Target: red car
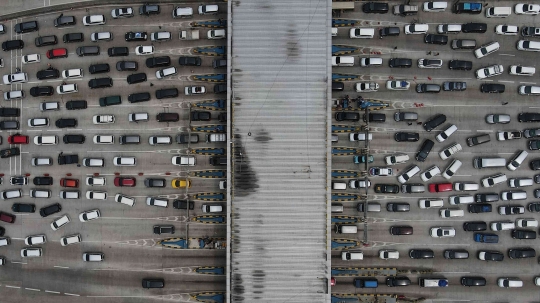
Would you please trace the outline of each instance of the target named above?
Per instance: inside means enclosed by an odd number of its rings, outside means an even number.
[[[8,137],[8,143],[11,144],[28,144],[29,142],[29,137],[24,135],[16,134],[15,134]]]
[[[0,221],[2,221],[8,223],[14,223],[15,219],[15,216],[4,212],[0,212]]]
[[[136,184],[136,179],[132,177],[116,177],[114,180],[114,185],[118,187],[134,187]]]
[[[70,187],[75,188],[79,187],[79,181],[78,179],[62,178],[60,181],[60,185],[63,187]]]
[[[429,192],[435,193],[436,192],[443,192],[452,191],[452,183],[431,183],[433,184],[429,184],[428,188]]]
[[[66,48],[58,48],[56,49],[52,49],[48,51],[47,52],[46,54],[47,58],[51,59],[62,58],[68,57],[68,52]]]

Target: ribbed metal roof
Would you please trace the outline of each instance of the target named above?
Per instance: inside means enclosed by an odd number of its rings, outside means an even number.
[[[329,226],[328,209],[327,175],[330,165],[328,140],[329,100],[330,52],[331,2],[302,0],[272,1],[242,1],[231,2],[232,37],[231,52],[232,126],[234,167],[232,171],[231,232],[231,302],[328,302],[327,281],[329,274],[329,258],[327,226]]]

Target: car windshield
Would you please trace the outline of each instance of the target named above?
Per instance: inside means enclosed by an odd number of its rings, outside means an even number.
[[[454,172],[450,171],[452,170],[447,170],[446,173],[448,176],[453,176]]]

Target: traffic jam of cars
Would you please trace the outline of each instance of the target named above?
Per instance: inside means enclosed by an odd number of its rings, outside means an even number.
[[[433,278],[445,282],[431,285],[436,287],[497,285],[503,288],[540,285],[536,246],[540,205],[540,158],[536,152],[540,147],[540,111],[535,111],[538,100],[530,97],[540,94],[535,75],[535,54],[540,51],[540,28],[534,27],[533,17],[540,13],[540,4],[512,3],[487,3],[475,1],[425,1],[403,4],[370,1],[358,3],[350,11],[342,10],[332,30],[334,48],[332,58],[333,135],[332,195],[333,237],[337,241],[355,240],[364,245],[342,249],[334,260],[341,266],[360,268],[401,267],[404,263],[396,260],[405,257],[409,267],[430,268],[428,272],[465,271],[461,277]],[[414,285],[417,278],[420,287],[429,287],[425,276],[410,275],[385,278],[387,287]],[[507,266],[496,275],[485,276],[484,261],[504,262]],[[359,277],[351,283],[357,288],[376,288],[381,279]],[[330,285],[350,285],[351,275],[334,275]],[[524,268],[536,268],[534,273],[509,270],[517,261]],[[499,57],[514,62],[508,66],[497,58],[497,52],[513,54]],[[460,267],[460,259],[478,259]],[[355,222],[345,222],[350,216],[363,218]],[[502,75],[515,81],[495,80]],[[422,266],[423,258],[431,261]],[[439,20],[438,25],[426,19]],[[425,49],[412,49],[424,45]]]

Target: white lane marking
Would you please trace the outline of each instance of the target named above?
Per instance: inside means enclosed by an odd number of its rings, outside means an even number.
[[[54,130],[48,130],[46,131],[51,131],[52,132],[53,131],[60,132],[63,130],[56,130],[52,129]]]
[[[516,55],[510,54],[500,54],[498,55],[505,56],[514,56]]]
[[[534,82],[520,82],[518,83],[525,84],[531,84],[536,85],[536,83]]]
[[[20,289],[22,287],[17,286],[5,285],[5,287],[12,288]]]
[[[38,291],[42,291],[40,289],[28,288],[24,288],[27,290]]]
[[[46,293],[60,294],[60,292],[54,291],[45,290]]]
[[[72,296],[81,296],[78,294],[64,293],[65,295]]]
[[[435,271],[432,273],[439,273],[454,274],[468,274],[472,272],[435,272]]]
[[[59,266],[54,266],[52,267],[58,268],[69,269],[69,267]]]
[[[156,298],[156,296],[87,296],[85,297],[98,298]]]
[[[494,132],[494,130],[476,130],[479,132]]]
[[[16,261],[11,261],[11,263],[18,264],[28,264],[26,263]]]
[[[511,83],[515,83],[515,81],[506,81],[500,80],[497,82]]]

